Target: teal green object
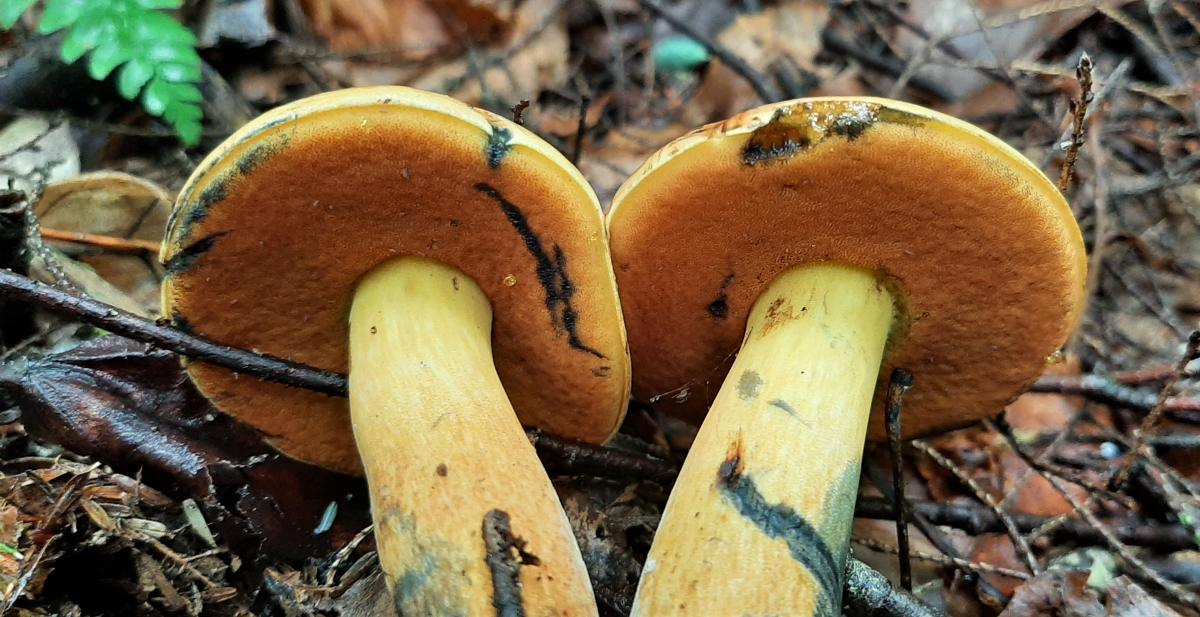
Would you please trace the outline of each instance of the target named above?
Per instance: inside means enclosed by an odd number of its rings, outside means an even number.
[[[708,51],[703,45],[691,38],[679,36],[673,36],[659,41],[654,47],[653,53],[656,67],[661,71],[674,72],[686,72],[695,70],[711,59]]]

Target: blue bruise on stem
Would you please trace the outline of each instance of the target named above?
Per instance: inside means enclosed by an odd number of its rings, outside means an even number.
[[[791,557],[810,572],[818,586],[816,613],[817,617],[836,617],[841,614],[841,599],[843,575],[836,559],[816,528],[790,506],[768,503],[758,489],[753,479],[745,474],[742,464],[740,442],[718,469],[716,486],[724,499],[743,517],[770,538],[781,539],[786,543]]]

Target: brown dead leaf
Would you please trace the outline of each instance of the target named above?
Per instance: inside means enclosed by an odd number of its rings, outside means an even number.
[[[538,128],[544,133],[564,138],[573,137],[578,132],[579,114],[577,109],[568,113],[568,107],[561,106],[551,109],[547,109],[537,115]],[[585,128],[590,129],[597,125],[602,115],[613,99],[614,92],[609,91],[589,103],[584,119]]]
[[[1108,613],[1108,617],[1179,617],[1179,613],[1150,596],[1144,589],[1126,576],[1120,576],[1113,580],[1109,585],[1106,591],[1108,596],[1106,606]]]
[[[428,58],[451,43],[452,39],[444,29],[438,13],[423,0],[300,0],[312,30],[329,43],[335,51],[348,53],[385,50],[392,52],[378,60],[414,60]]]
[[[151,246],[162,240],[173,199],[165,190],[151,182],[120,172],[95,172],[48,184],[34,211],[47,236],[59,232],[82,233],[133,241],[140,245]],[[78,260],[139,305],[138,314],[146,314],[155,310],[159,303],[159,286],[162,273],[154,252],[118,252],[81,243],[47,240],[47,244]],[[87,279],[81,277],[75,283],[89,292]]]
[[[1058,617],[1105,617],[1104,609],[1095,593],[1086,588],[1087,573],[1073,573],[1048,571],[1020,586],[1000,617],[1025,617],[1035,615],[1054,615]]]
[[[971,561],[1018,571],[1025,571],[1025,566],[1023,561],[1017,554],[1011,538],[1005,534],[982,534],[976,538],[973,548],[966,558]],[[1024,581],[1004,575],[983,572],[980,576],[1005,595],[1011,597]]]
[[[484,86],[489,95],[502,98],[512,103],[522,99],[533,100],[541,90],[560,84],[568,78],[567,65],[569,50],[565,15],[558,0],[525,0],[512,15],[509,32],[487,52],[476,51],[473,58],[461,57],[433,68],[421,68],[404,82],[414,87],[445,93],[474,105],[484,104]]]

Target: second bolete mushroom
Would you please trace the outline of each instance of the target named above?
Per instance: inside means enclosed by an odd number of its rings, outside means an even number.
[[[189,363],[190,378],[220,409],[260,429],[274,446],[292,457],[341,471],[366,473],[381,564],[400,615],[486,615],[501,609],[531,615],[594,616],[595,603],[578,548],[557,496],[519,422],[569,438],[600,444],[617,430],[627,402],[629,377],[625,340],[599,203],[580,173],[556,150],[520,126],[447,97],[396,86],[329,92],[274,110],[242,128],[203,161],[180,193],[164,245],[163,312],[176,323],[220,342],[276,355],[328,370],[349,371],[349,404],[341,399],[261,381],[202,363]]]
[[[702,425],[672,492],[644,569],[632,614],[640,616],[711,614],[839,616],[844,566],[864,439],[884,436],[877,411],[892,368],[904,368],[916,379],[905,401],[904,426],[908,437],[962,425],[999,410],[1035,378],[1078,321],[1083,309],[1086,261],[1083,240],[1070,209],[1053,184],[1014,149],[974,126],[914,105],[872,98],[830,98],[791,101],[765,106],[687,134],[653,155],[618,191],[609,218],[612,251],[629,333],[636,395]]]

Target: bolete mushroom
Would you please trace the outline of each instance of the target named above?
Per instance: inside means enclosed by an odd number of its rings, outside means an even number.
[[[841,583],[865,437],[884,437],[879,412],[890,372],[899,366],[916,376],[904,403],[904,428],[908,437],[963,425],[996,412],[1036,378],[1080,318],[1084,302],[1085,250],[1076,221],[1054,185],[1018,152],[974,126],[915,105],[875,98],[820,98],[771,104],[696,130],[654,154],[617,192],[608,222],[634,368],[634,394],[686,419],[703,422],[666,507],[644,569],[633,613],[644,616],[695,614],[840,615]]]
[[[599,444],[616,432],[628,400],[629,376],[625,339],[599,202],[581,174],[556,150],[520,126],[447,97],[398,86],[346,90],[314,96],[269,112],[235,133],[202,162],[180,193],[161,256],[167,270],[162,311],[177,325],[230,345],[266,352],[328,370],[349,371],[349,401],[252,379],[199,362],[187,365],[191,379],[220,409],[260,429],[277,449],[299,460],[368,477],[379,559],[401,615],[476,615],[521,602],[528,615],[594,615],[596,608],[584,564],[553,488],[519,422],[568,438]],[[497,542],[491,554],[485,548],[485,536]]]

